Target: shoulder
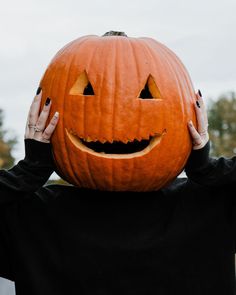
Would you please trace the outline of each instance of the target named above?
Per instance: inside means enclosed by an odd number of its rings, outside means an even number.
[[[49,203],[54,201],[64,196],[71,196],[80,191],[80,189],[71,185],[51,184],[41,187],[36,193],[35,193],[38,198],[45,203]]]
[[[178,177],[173,180],[173,181],[163,188],[162,189],[162,193],[163,191],[164,195],[170,195],[179,193],[183,191],[187,184],[188,179],[185,177]]]

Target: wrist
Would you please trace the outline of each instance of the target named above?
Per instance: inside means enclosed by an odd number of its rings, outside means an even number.
[[[25,150],[25,159],[23,160],[26,160],[30,162],[40,164],[40,166],[42,166],[53,167],[54,165],[53,157],[52,153],[51,144],[35,140],[36,139],[27,138],[24,140]]]
[[[210,147],[210,141],[208,141],[205,145],[205,146],[200,149],[198,149],[192,150],[185,167],[186,172],[190,171],[196,171],[199,169],[201,169],[208,164],[210,157],[209,159]]]

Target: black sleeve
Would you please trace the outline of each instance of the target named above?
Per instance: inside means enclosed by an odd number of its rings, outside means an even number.
[[[25,158],[21,160],[14,166],[8,170],[0,170],[0,206],[3,204],[13,200],[19,200],[19,198],[23,197],[38,190],[42,186],[44,185],[54,170],[53,158],[51,150],[51,145],[47,143],[40,142],[33,139],[25,139]]]
[[[4,231],[3,224],[1,220],[1,215],[0,217],[0,277],[2,277],[9,280],[14,281],[14,276],[12,270],[10,259],[11,256],[9,252],[9,248],[5,239],[4,240],[3,231]],[[0,211],[1,213],[1,209]]]
[[[43,186],[50,176],[54,169],[53,157],[51,151],[51,144],[40,142],[33,139],[25,139],[25,158],[17,163],[15,166],[8,170],[0,170],[0,276],[13,281],[14,277],[11,267],[11,255],[9,252],[6,229],[4,225],[3,216],[8,207],[7,204],[12,201],[19,201],[24,198],[32,196],[39,188]]]
[[[202,185],[211,186],[220,186],[225,185],[236,184],[236,157],[228,158],[223,157],[215,158],[211,158],[209,155],[210,147],[210,143],[209,141],[205,147],[199,150],[194,150],[192,151],[185,167],[185,171],[188,178],[193,181]]]

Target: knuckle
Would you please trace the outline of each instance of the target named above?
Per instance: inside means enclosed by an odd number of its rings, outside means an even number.
[[[35,129],[41,129],[43,126],[42,121],[38,121],[35,127],[37,128]]]
[[[57,122],[54,120],[53,119],[50,123],[50,125],[54,127],[54,125],[55,127]]]
[[[50,105],[45,105],[44,103],[43,110],[45,111],[49,111],[50,107]]]
[[[43,138],[48,139],[50,138],[51,134],[51,132],[47,130],[45,130],[43,134]]]
[[[29,115],[29,120],[35,119],[34,118],[34,114],[31,112]]]
[[[44,115],[48,113],[49,111],[50,110],[44,107],[42,110],[42,114],[44,114]]]
[[[38,101],[39,99],[38,95],[35,95],[33,101]]]
[[[200,145],[202,142],[202,140],[198,138],[199,139],[195,139],[195,141],[194,141],[196,145]]]
[[[37,102],[37,97],[34,97],[33,102],[32,100],[31,107],[33,107]]]

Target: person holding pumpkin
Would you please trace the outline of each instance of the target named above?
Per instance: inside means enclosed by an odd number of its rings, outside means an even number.
[[[99,193],[77,188],[73,186],[43,186],[55,168],[51,151],[50,140],[59,119],[59,114],[55,113],[48,125],[46,125],[51,105],[49,98],[39,115],[42,92],[39,88],[30,108],[25,133],[25,158],[8,171],[0,170],[0,230],[1,234],[0,245],[0,275],[15,282],[17,294],[66,294],[77,291],[86,294],[154,294],[174,294],[179,290],[185,294],[233,294],[233,273],[234,239],[230,221],[233,217],[230,213],[230,205],[233,199],[225,198],[225,188],[219,190],[220,172],[223,167],[222,162],[217,164],[219,177],[215,181],[207,166],[209,147],[208,127],[206,110],[200,92],[196,93],[196,105],[197,129],[190,121],[188,125],[193,144],[193,149],[186,167],[187,174],[205,184],[200,185],[184,178],[176,179],[173,184],[156,192],[142,193],[133,193],[129,192],[128,196],[113,192],[112,196],[107,192]],[[212,187],[207,187],[210,176]],[[207,169],[209,178],[204,177]],[[222,178],[227,179],[225,172]],[[215,190],[215,182],[218,184]]]
[[[68,104],[66,100],[65,107],[73,112],[80,110],[78,117],[84,124],[86,120],[82,113],[84,107],[89,109],[94,97],[90,80],[94,78],[93,69],[83,65],[84,59],[78,60],[79,73],[72,69],[76,79],[68,78],[66,84],[59,74],[55,74],[55,64],[48,68],[30,108],[25,131],[25,158],[10,169],[0,171],[0,276],[15,281],[16,295],[27,294],[43,295],[88,294],[121,294],[125,295],[162,294],[204,295],[213,294],[232,295],[235,289],[234,269],[235,235],[235,200],[228,188],[234,188],[236,159],[210,159],[209,154],[210,145],[208,131],[207,113],[200,91],[193,95],[193,91],[184,87],[189,80],[184,68],[169,51],[164,55],[172,65],[177,78],[174,83],[170,77],[163,77],[166,83],[169,78],[178,91],[182,92],[180,107],[164,95],[166,90],[160,86],[160,92],[156,86],[158,68],[151,66],[153,75],[148,74],[147,83],[133,105],[136,109],[144,100],[143,109],[151,107],[157,110],[166,97],[164,115],[168,113],[168,104],[172,112],[173,119],[176,114],[182,114],[176,128],[184,128],[183,133],[173,132],[172,128],[177,122],[168,123],[165,116],[159,117],[155,114],[151,121],[161,118],[157,123],[159,127],[158,132],[151,132],[151,140],[144,138],[145,149],[127,154],[127,147],[114,139],[116,152],[112,155],[111,144],[107,144],[110,154],[93,150],[95,145],[87,135],[82,139],[78,138],[79,132],[66,124],[64,109],[57,110],[56,91],[69,89]],[[175,145],[171,150],[171,144],[167,144],[170,153],[179,146],[179,157],[152,166],[152,161],[145,157],[157,147],[161,153],[166,148],[159,145],[171,136]],[[70,185],[45,185],[53,171],[58,171],[66,180],[71,179]],[[123,55],[129,50],[137,53],[141,47],[136,47],[124,39],[102,39],[101,43],[106,45],[111,41],[126,46]],[[80,169],[77,176],[74,170],[75,164],[60,158],[61,149],[68,143],[72,144],[66,159],[70,153]],[[67,67],[68,55],[74,50],[64,48],[53,62],[62,57],[62,62],[58,68],[60,73]],[[98,181],[109,176],[110,160],[119,171],[114,171],[115,178],[110,177],[105,184]],[[134,174],[140,172],[145,181],[151,179],[144,190],[144,181],[136,174],[132,187],[129,168]],[[149,54],[158,48],[158,52],[163,52],[163,47],[151,42]],[[102,104],[100,110],[97,104],[95,109],[110,114],[108,108]],[[113,90],[112,76],[106,88],[108,92]],[[148,166],[139,166],[138,160],[142,161],[143,155],[147,162]],[[187,177],[177,177],[181,169],[185,169]],[[82,38],[83,55],[87,49],[85,45],[88,40]],[[137,138],[129,146],[138,145],[142,141]],[[160,171],[148,171],[156,167],[160,169],[162,164],[164,173]],[[79,98],[81,105],[70,108]],[[168,127],[161,132],[164,122]],[[148,62],[144,59],[144,66],[148,68]],[[116,97],[118,101],[122,99],[123,94]],[[143,121],[144,129],[150,126]],[[120,76],[116,82],[122,85]],[[76,147],[81,158],[75,154]],[[140,79],[139,89],[144,80]],[[186,139],[185,145],[180,134]],[[123,159],[128,166],[122,165]],[[48,79],[53,72],[53,79]],[[126,86],[124,91],[131,91]],[[121,154],[116,154],[119,147]],[[170,93],[175,99],[179,97]],[[128,38],[122,35],[117,38]],[[99,98],[99,90],[95,89]],[[102,170],[98,164],[104,165]],[[118,178],[120,170],[123,174]],[[188,100],[189,106],[184,106]],[[148,114],[143,117],[148,120]],[[108,82],[101,79],[102,83]],[[98,187],[93,187],[96,182]]]

